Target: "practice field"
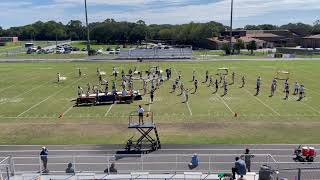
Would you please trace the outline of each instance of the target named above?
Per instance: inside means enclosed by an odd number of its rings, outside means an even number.
[[[232,143],[236,144],[257,143],[318,143],[320,121],[320,61],[242,61],[222,62],[174,62],[150,63],[124,62],[120,63],[108,62],[72,62],[50,63],[0,63],[0,144],[102,144],[109,143],[122,144],[136,132],[127,129],[129,112],[136,111],[138,105],[142,105],[145,110],[154,112],[154,119],[157,124],[162,143],[196,143],[200,144],[215,143]],[[165,82],[155,94],[155,100],[154,104],[149,104],[149,94],[145,95],[142,101],[136,101],[131,104],[120,104],[93,106],[74,107],[75,103],[73,100],[77,97],[77,85],[83,86],[84,91],[88,82],[93,85],[98,84],[98,78],[96,72],[97,66],[108,75],[102,78],[109,80],[109,90],[113,81],[112,70],[113,65],[120,71],[124,69],[126,73],[130,68],[145,71],[154,66],[159,66],[164,72],[167,67],[172,69],[172,79]],[[219,88],[218,92],[214,94],[214,87],[207,87],[207,83],[203,83],[206,70],[216,78],[217,69],[223,67],[229,68],[228,83],[231,83],[231,73],[235,72],[235,84],[229,86],[228,95],[222,97],[223,89]],[[173,81],[177,77],[178,73],[182,73],[182,80],[186,88],[193,88],[192,75],[193,69],[200,84],[197,93],[193,94],[191,89],[188,103],[183,103],[184,97],[180,95],[180,88],[174,93],[170,93]],[[290,92],[289,99],[284,100],[283,81],[278,81],[278,89],[273,97],[269,97],[271,82],[278,70],[290,71]],[[293,85],[295,81],[306,86],[306,97],[301,101],[297,101],[298,96],[293,96]],[[256,80],[259,75],[262,79],[262,87],[260,95],[254,97]],[[67,77],[67,81],[56,82],[58,71],[63,76]],[[135,89],[141,89],[143,83],[137,79],[134,83]],[[240,88],[242,75],[246,75],[246,87]],[[83,76],[78,78],[78,68],[82,69]],[[120,77],[115,83],[120,90]],[[58,117],[63,113],[63,118]]]

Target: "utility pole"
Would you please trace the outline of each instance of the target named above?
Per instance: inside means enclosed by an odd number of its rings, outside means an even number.
[[[231,10],[230,25],[230,52],[232,55],[233,51],[232,41],[233,33],[233,0],[231,0]]]
[[[89,54],[90,48],[90,36],[89,32],[90,34],[88,22],[87,7],[87,1],[85,0],[85,12],[86,20],[87,34],[87,47],[88,55],[91,55]]]

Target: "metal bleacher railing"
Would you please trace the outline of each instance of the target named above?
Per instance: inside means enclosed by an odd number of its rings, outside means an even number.
[[[219,173],[231,173],[231,169],[234,165],[234,158],[241,155],[239,154],[198,154],[199,160],[199,166],[192,170],[188,169],[192,154],[141,154],[137,155],[114,155],[80,156],[76,155],[70,156],[48,156],[48,169],[51,175],[65,175],[65,169],[67,168],[67,164],[71,162],[76,173],[90,173],[103,174],[105,169],[110,166],[110,164],[114,162],[119,174],[129,174],[133,172],[145,172],[157,174],[173,174],[189,172],[200,172],[208,174]],[[320,163],[316,162],[307,164],[303,163],[298,163],[291,161],[287,161],[292,157],[288,156],[274,157],[268,154],[258,154],[252,159],[251,166],[251,170],[258,173],[261,166],[266,165],[277,171],[277,176],[283,177],[291,179],[294,178],[303,180],[314,179],[320,179]],[[11,156],[9,157],[1,157],[2,160],[0,164],[0,179],[8,179],[13,176],[20,176],[34,175],[42,176],[42,163],[39,156],[21,156],[17,157]]]
[[[122,50],[118,56],[118,58],[133,59],[141,58],[142,59],[191,59],[192,57],[192,47],[187,47],[185,48],[179,48],[163,49],[159,49],[155,48],[151,49],[136,49],[126,50]]]

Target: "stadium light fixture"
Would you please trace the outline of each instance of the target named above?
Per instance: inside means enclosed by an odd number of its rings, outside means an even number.
[[[233,35],[232,37],[233,33],[233,3],[234,5],[233,0],[231,0],[231,9],[230,24],[230,52],[232,55],[233,52],[232,39]]]
[[[87,2],[88,1],[84,0],[85,6],[85,13],[86,21],[87,35],[87,49],[88,55],[90,55],[89,50],[90,52],[90,34],[88,21],[87,6]]]

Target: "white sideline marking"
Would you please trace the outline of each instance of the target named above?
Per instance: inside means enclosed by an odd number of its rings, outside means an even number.
[[[148,106],[148,110],[150,113],[151,109],[151,104],[149,102]]]
[[[29,90],[14,97],[11,99],[15,99],[22,96],[23,95],[27,94],[31,92],[36,89],[40,88],[40,87],[44,86],[44,85],[49,83],[53,81],[48,81],[50,82],[46,82],[33,88]],[[7,103],[8,102],[4,102],[0,103],[0,105],[3,104]],[[72,73],[73,72],[69,73],[68,75]]]
[[[303,104],[309,108],[310,109],[319,114],[320,114],[320,112],[311,106],[303,102],[301,103]]]
[[[46,101],[52,97],[56,95],[66,88],[73,84],[74,84],[80,80],[82,79],[79,79],[75,81],[67,86],[66,86],[53,94],[49,96],[45,99],[36,104],[32,106],[28,109],[18,115],[17,117],[19,117],[26,113],[32,109],[36,107],[42,103]]]
[[[257,100],[266,107],[272,111],[279,116],[281,116],[280,113],[279,113],[276,111],[271,107],[266,104],[258,98],[259,97],[254,96],[256,100]],[[252,95],[247,89],[243,88],[248,94]]]
[[[192,116],[193,115],[191,109],[189,105],[189,102],[186,103],[189,110],[190,116]]]
[[[191,117],[193,114],[191,108],[189,104],[189,102],[184,103],[188,105],[187,106]],[[173,68],[177,76],[178,76],[178,74],[176,70],[174,65],[173,64]]]
[[[5,88],[1,89],[0,88],[0,92],[6,91],[5,90],[10,88],[16,85],[12,85]]]
[[[108,115],[112,108],[114,104],[112,104],[109,108],[107,112],[105,113],[104,117],[106,117]]]
[[[75,106],[74,105],[70,106],[64,113],[63,111],[63,115],[65,115]]]

